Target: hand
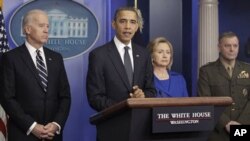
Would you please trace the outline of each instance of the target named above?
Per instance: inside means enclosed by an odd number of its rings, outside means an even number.
[[[57,130],[58,132],[59,128],[59,127],[53,123],[51,122],[52,123],[48,123],[48,124],[44,126],[44,128],[47,134],[47,138],[46,139],[52,140],[56,133]]]
[[[136,84],[134,87],[133,85],[133,91],[134,92],[130,93],[130,97],[133,98],[145,98],[145,95],[143,91],[142,92],[142,88],[141,90]]]
[[[240,125],[240,123],[236,121],[231,121],[227,123],[225,127],[227,132],[230,133],[230,125]]]
[[[44,128],[44,125],[38,124],[36,124],[36,125],[31,132],[33,134],[38,138],[40,139],[47,138],[47,134]]]

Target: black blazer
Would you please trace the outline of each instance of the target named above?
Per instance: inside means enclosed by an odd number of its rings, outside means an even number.
[[[46,124],[50,122],[56,122],[63,128],[65,124],[67,117],[69,113],[70,105],[70,89],[62,57],[59,53],[54,52],[46,48],[44,48],[48,73],[48,83],[47,94],[43,91],[34,62],[32,60],[31,56],[28,51],[27,47],[23,43],[23,45],[3,54],[1,61],[1,74],[0,80],[2,84],[1,91],[1,100],[4,108],[9,116],[8,127],[8,141],[34,141],[38,140],[32,133],[27,136],[26,133],[30,127],[35,121],[40,124]],[[53,141],[62,141],[62,131],[61,134],[56,136]]]
[[[89,55],[89,63],[87,77],[87,94],[89,103],[94,110],[100,111],[116,103],[129,98],[129,94],[133,88],[129,85],[129,81],[122,61],[118,51],[113,40],[112,41],[104,45],[93,50]],[[134,64],[134,70],[133,85],[138,85],[144,92],[147,97],[154,97],[156,92],[154,87],[153,80],[153,74],[151,61],[150,56],[147,50],[135,44],[132,44]]]

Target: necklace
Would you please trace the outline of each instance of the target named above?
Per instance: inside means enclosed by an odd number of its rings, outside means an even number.
[[[161,72],[162,73],[158,72],[155,71],[154,73],[156,77],[160,80],[165,80],[169,79],[169,75],[167,71],[163,73]]]

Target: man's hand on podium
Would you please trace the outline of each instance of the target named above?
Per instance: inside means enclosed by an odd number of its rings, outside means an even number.
[[[141,90],[143,89],[141,89],[136,85],[134,86],[133,87],[132,93],[130,93],[130,97],[133,98],[145,98],[145,95],[143,91]]]

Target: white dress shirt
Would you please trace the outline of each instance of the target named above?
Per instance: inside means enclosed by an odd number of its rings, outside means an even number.
[[[29,52],[36,67],[37,67],[36,58],[37,53],[36,50],[38,50],[26,41],[25,44]],[[47,66],[45,56],[43,47],[41,47],[38,49],[40,52],[40,54],[44,62],[46,70],[47,68]]]
[[[38,50],[30,44],[26,41],[25,40],[25,44],[29,52],[29,55],[30,53],[32,59],[35,66],[37,67],[36,58],[37,54],[36,50]],[[46,60],[43,47],[41,47],[38,49],[40,52],[40,54],[44,62],[46,70],[47,70],[47,67]],[[28,131],[27,130],[26,134],[29,135],[37,124],[37,122],[34,122],[30,127]],[[61,127],[58,123],[54,122],[51,123],[54,123],[57,127],[58,125],[59,130],[55,133],[60,134]]]
[[[127,47],[125,46],[129,47],[129,50],[128,50],[131,61],[133,71],[134,69],[134,64],[133,57],[132,44],[130,40],[130,43],[127,45],[123,44],[121,41],[120,42],[116,36],[114,38],[114,42],[116,46],[121,58],[123,63],[124,63],[124,57],[125,51],[124,47]]]

